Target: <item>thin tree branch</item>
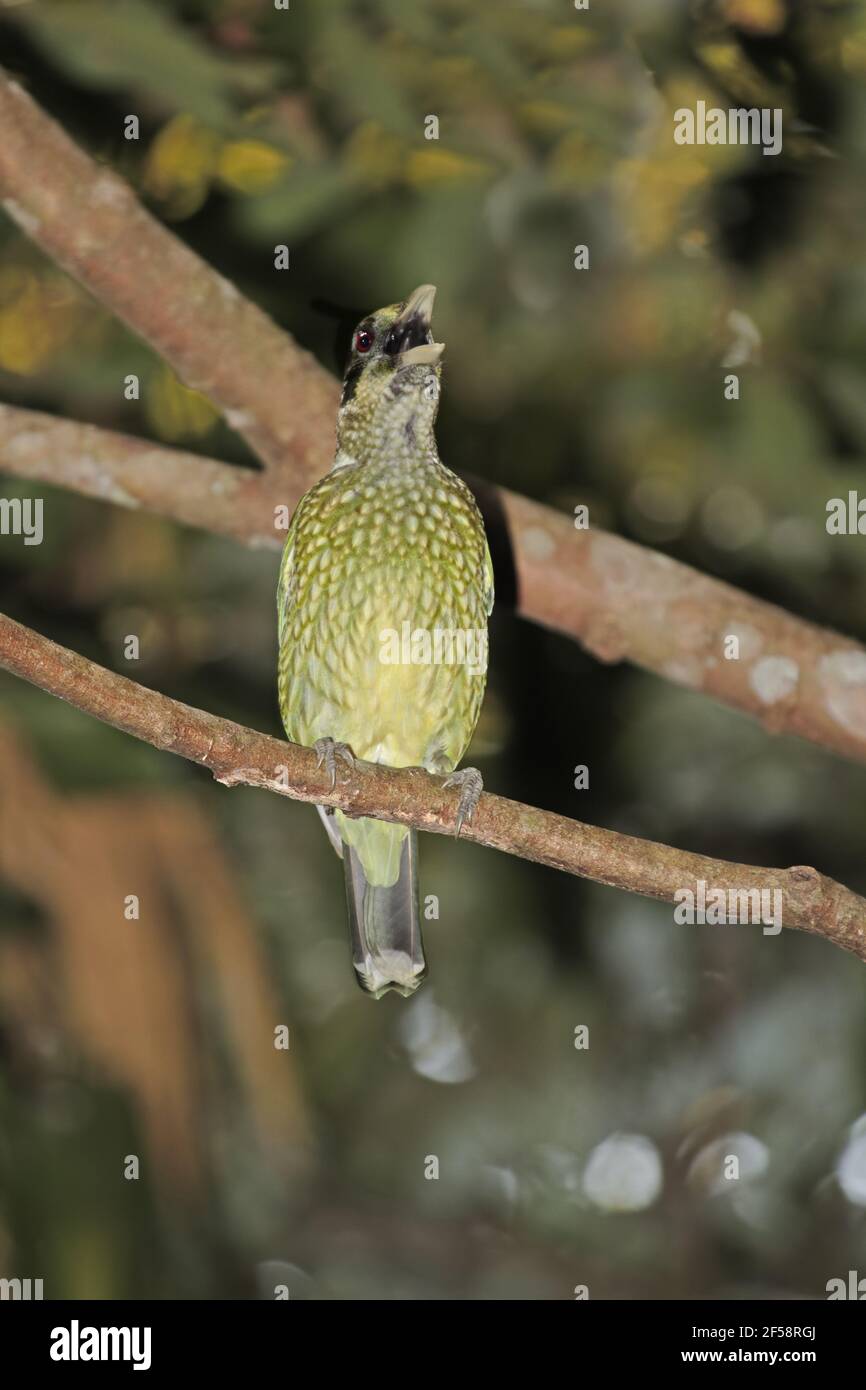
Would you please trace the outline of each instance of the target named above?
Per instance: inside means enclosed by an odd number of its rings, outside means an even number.
[[[567,517],[517,495],[499,491],[515,547],[522,615],[577,639],[600,661],[626,660],[758,718],[769,731],[793,733],[854,760],[866,761],[866,650],[848,639],[807,622],[673,560],[598,529],[578,532]],[[121,505],[139,507],[255,545],[280,546],[285,536],[273,526],[276,506],[293,507],[297,490],[287,477],[248,471],[116,433],[0,404],[0,471],[62,486]],[[724,659],[725,639],[735,635],[740,639],[740,659]]]
[[[0,190],[5,208],[23,230],[170,361],[183,380],[209,394],[275,475],[257,482],[183,453],[164,466],[154,449],[113,434],[102,447],[97,434],[88,431],[79,457],[62,452],[70,436],[53,435],[44,420],[15,444],[16,412],[6,412],[0,465],[48,480],[58,481],[98,495],[110,493],[205,527],[260,543],[282,538],[273,529],[273,506],[290,506],[332,462],[338,383],[261,312],[146,212],[122,179],[95,163],[0,69]],[[520,613],[534,621],[577,638],[600,661],[627,660],[759,718],[770,731],[796,733],[843,755],[866,761],[866,649],[847,639],[814,626],[661,555],[599,530],[577,531],[567,516],[516,495],[497,491],[515,555]],[[730,635],[740,638],[740,659],[726,659],[725,642]],[[176,503],[165,472],[176,471]]]
[[[0,472],[64,488],[127,508],[142,509],[255,546],[281,547],[286,532],[274,529],[274,508],[279,501],[290,507],[294,501],[271,474],[230,465],[128,435],[26,409],[0,404]]]
[[[101,667],[0,614],[0,666],[133,737],[207,767],[221,784],[262,787],[295,799],[337,807],[349,813],[387,819],[433,833],[451,834],[455,822],[457,794],[421,769],[394,769],[358,761],[351,771],[342,768],[337,786],[332,791],[311,750],[275,739],[171,699]],[[584,824],[485,792],[462,838],[607,885],[672,903],[679,889],[705,890],[781,892],[783,925],[820,935],[866,960],[866,900],[808,866],[769,869],[721,861]]]

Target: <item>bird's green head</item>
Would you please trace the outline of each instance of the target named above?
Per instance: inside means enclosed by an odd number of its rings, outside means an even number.
[[[397,437],[416,444],[431,432],[438,407],[443,344],[434,342],[430,325],[436,287],[422,284],[406,300],[371,313],[356,326],[344,377],[337,432],[341,452],[359,460],[387,446],[393,448]]]

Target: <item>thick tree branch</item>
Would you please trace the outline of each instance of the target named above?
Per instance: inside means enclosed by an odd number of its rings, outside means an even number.
[[[90,160],[18,85],[0,71],[0,197],[19,226],[168,360],[184,380],[208,393],[271,469],[260,479],[181,453],[160,454],[151,446],[22,412],[4,411],[0,467],[157,511],[256,543],[281,539],[273,530],[273,506],[290,506],[331,463],[338,387],[334,379],[254,306],[146,212],[122,179]],[[568,517],[512,493],[498,493],[516,559],[519,611],[529,619],[577,638],[601,661],[627,660],[757,717],[771,730],[797,734],[847,756],[866,761],[866,650],[649,550],[598,530],[576,531]],[[740,637],[740,659],[725,659],[725,638]],[[71,454],[77,432],[82,451]]]
[[[0,614],[0,667],[67,701],[79,709],[154,746],[203,765],[225,786],[244,784],[274,791],[296,799],[338,807],[353,814],[383,818],[435,833],[451,834],[455,821],[456,794],[421,769],[396,770],[359,761],[351,772],[342,769],[336,788],[332,791],[311,750],[275,739],[175,701],[101,667]],[[768,869],[716,860],[588,825],[485,793],[471,822],[461,833],[465,839],[611,886],[672,903],[676,892],[706,884],[706,889],[780,891],[784,925],[820,935],[866,960],[866,900],[809,867]]]

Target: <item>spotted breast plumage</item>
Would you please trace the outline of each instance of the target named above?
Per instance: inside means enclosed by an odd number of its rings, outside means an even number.
[[[493,604],[493,574],[482,521],[471,491],[439,461],[433,429],[439,400],[442,348],[429,333],[434,287],[423,286],[405,301],[369,316],[357,328],[344,381],[333,469],[300,501],[287,537],[279,581],[279,698],[284,725],[291,740],[315,747],[334,778],[338,762],[356,757],[393,766],[424,766],[461,786],[460,819],[470,816],[480,793],[480,776],[474,768],[454,773],[471,740],[483,699],[487,662],[487,620]],[[410,995],[425,973],[418,901],[416,833],[408,828],[367,818],[353,819],[340,812],[321,813],[334,846],[344,859],[355,971],[364,989],[378,997],[389,989]]]

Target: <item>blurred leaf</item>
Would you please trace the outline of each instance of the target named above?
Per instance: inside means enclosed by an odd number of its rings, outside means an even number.
[[[288,157],[275,148],[261,141],[249,139],[227,142],[220,151],[217,166],[217,173],[222,182],[231,188],[246,194],[256,194],[270,188],[282,175],[289,165]]]
[[[347,16],[320,36],[319,46],[315,56],[317,80],[336,93],[349,119],[374,119],[393,133],[408,135],[416,131],[421,133],[425,113],[414,108],[402,89],[402,75],[393,63],[389,63],[380,46],[369,40],[362,27]]]
[[[355,196],[357,191],[352,182],[347,182],[345,170],[339,165],[325,163],[314,167],[295,165],[280,187],[238,205],[236,216],[237,225],[258,238],[278,238],[282,241],[308,233],[313,229],[334,220]]]
[[[347,141],[342,152],[347,167],[365,188],[379,189],[400,178],[405,167],[406,143],[401,138],[390,134],[376,121],[367,121],[357,127]]]
[[[218,165],[220,141],[218,135],[189,114],[183,113],[171,119],[153,140],[146,159],[143,180],[144,191],[166,205],[163,209],[164,215],[178,219],[188,217],[199,208],[206,198],[211,178]]]
[[[70,282],[51,272],[39,276],[17,267],[0,268],[0,367],[22,375],[33,374],[46,364],[67,342],[80,322],[84,311],[80,294]]]
[[[462,155],[452,150],[439,148],[434,142],[425,147],[420,147],[410,153],[406,162],[406,179],[409,184],[419,188],[431,185],[460,183],[468,181],[473,182],[490,176],[495,172],[494,167],[485,162]]]
[[[168,441],[175,441],[188,437],[200,437],[206,435],[218,419],[218,412],[203,395],[184,386],[168,367],[162,367],[155,379],[148,383],[144,393],[145,413],[157,436]]]
[[[145,94],[167,109],[185,108],[204,120],[219,125],[230,123],[234,113],[235,96],[261,94],[269,90],[277,72],[272,63],[218,55],[162,7],[148,0],[42,0],[39,4],[24,7],[13,16],[45,54],[69,77],[90,87],[117,90],[131,88],[133,94]]]
[[[787,16],[784,0],[723,0],[722,11],[726,20],[744,30],[760,35],[776,34],[784,28]]]

